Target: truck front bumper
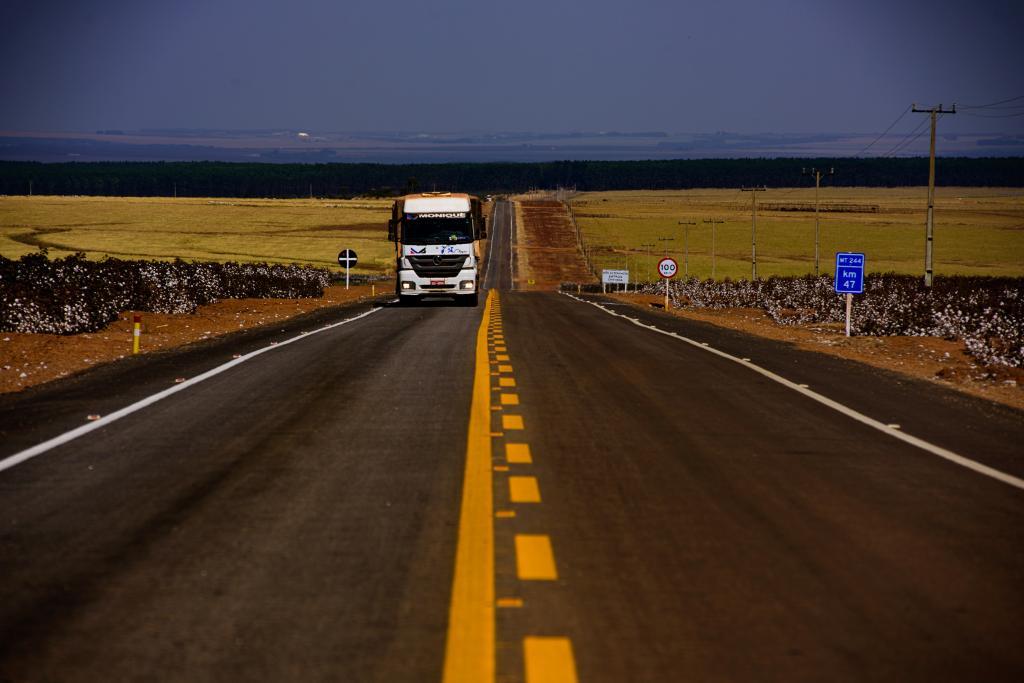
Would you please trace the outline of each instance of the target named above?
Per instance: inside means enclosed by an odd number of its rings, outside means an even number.
[[[418,276],[413,269],[398,271],[398,294],[402,296],[450,296],[471,295],[477,292],[477,271],[473,269],[463,269],[458,275],[446,278],[428,278]]]

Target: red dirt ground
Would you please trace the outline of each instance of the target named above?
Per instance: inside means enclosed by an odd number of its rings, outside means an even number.
[[[11,392],[73,374],[96,365],[117,360],[132,353],[132,311],[122,313],[119,319],[102,330],[94,333],[62,336],[44,334],[0,333],[0,393]],[[321,299],[256,299],[224,300],[198,309],[194,314],[182,315],[142,313],[143,331],[141,338],[141,353],[152,352],[207,339],[236,331],[273,323],[318,309],[370,296],[374,290],[378,293],[390,291],[394,284],[382,282],[375,286],[365,285],[354,287],[346,291],[343,285],[328,287]]]
[[[550,199],[524,199],[518,201],[519,215],[516,249],[518,268],[516,288],[522,290],[557,290],[561,282],[594,282],[594,278],[577,246],[573,228],[564,204]]]

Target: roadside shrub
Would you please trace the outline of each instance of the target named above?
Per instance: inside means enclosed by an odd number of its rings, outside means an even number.
[[[865,293],[855,296],[851,324],[853,334],[880,336],[933,336],[963,340],[969,353],[982,364],[1024,367],[1024,278],[965,276],[937,276],[931,288],[925,287],[921,277],[890,274],[870,274],[865,280]],[[676,307],[720,308],[741,307],[762,309],[779,324],[818,323],[840,323],[845,321],[845,298],[834,293],[832,276],[775,277],[754,281],[744,280],[702,281],[695,278],[672,281],[669,296]],[[659,286],[648,288],[650,294],[664,290]]]
[[[301,298],[322,296],[331,276],[326,269],[294,265],[222,263],[199,263],[119,260],[111,258],[91,262],[81,254],[52,260],[42,251],[14,260],[0,257],[0,331],[69,334],[97,331],[116,319],[121,311],[132,310],[165,313],[193,313],[198,306],[229,298]]]

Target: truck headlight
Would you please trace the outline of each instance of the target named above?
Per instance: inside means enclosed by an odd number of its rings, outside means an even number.
[[[401,289],[406,290],[411,290],[415,289],[415,283],[408,281],[403,281],[401,284]]]
[[[460,282],[460,290],[472,290],[475,286],[475,282],[472,280],[464,280]]]

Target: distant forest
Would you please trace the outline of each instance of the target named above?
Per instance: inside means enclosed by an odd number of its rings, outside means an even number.
[[[835,175],[822,180],[829,185],[875,187],[918,186],[928,184],[927,158],[875,159],[838,158],[794,159],[768,159],[609,161],[571,161],[532,163],[355,164],[284,164],[204,162],[114,162],[76,163],[0,162],[0,194],[219,197],[258,198],[388,196],[417,191],[460,190],[484,195],[571,186],[580,191],[647,189],[728,188],[748,186],[791,187],[813,184],[810,177],[800,175],[803,168],[835,169]],[[937,185],[1024,187],[1024,157],[982,158],[953,157],[937,159]]]

